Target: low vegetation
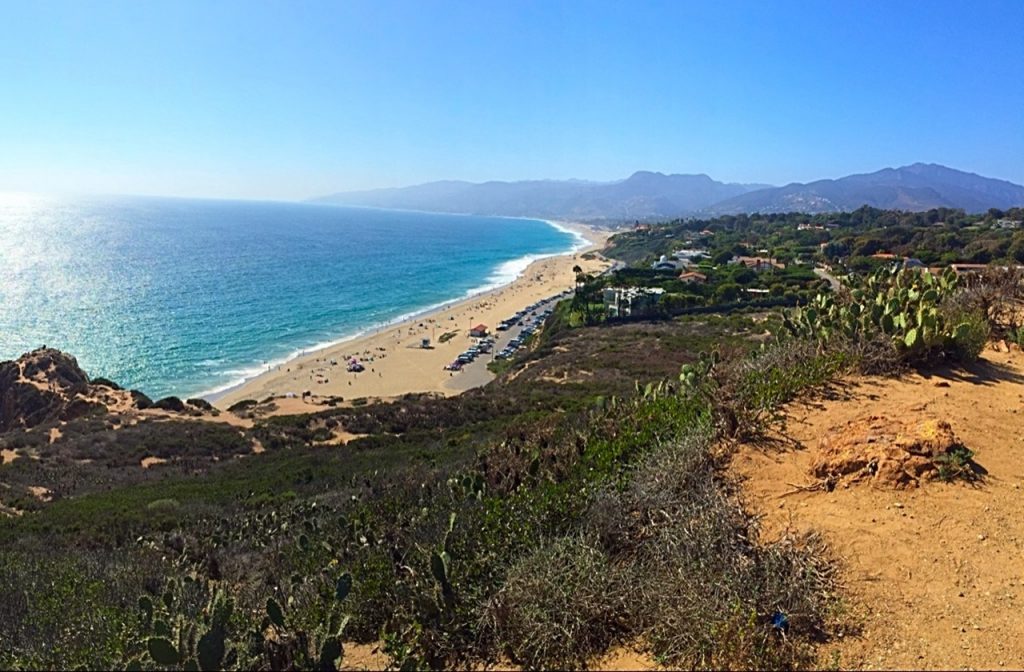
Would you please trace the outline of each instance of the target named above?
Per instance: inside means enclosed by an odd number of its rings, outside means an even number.
[[[724,469],[731,439],[763,439],[778,421],[781,405],[803,395],[824,393],[846,371],[884,371],[975,358],[989,330],[1011,339],[1021,326],[1008,320],[1019,284],[1000,290],[910,271],[885,271],[811,297],[803,307],[783,313],[734,313],[579,327],[563,302],[528,350],[512,360],[494,383],[453,398],[420,395],[257,421],[251,430],[190,418],[124,427],[112,418],[87,417],[66,425],[52,443],[48,425],[2,435],[2,444],[20,455],[0,468],[0,502],[21,514],[0,520],[0,668],[334,669],[343,663],[345,642],[378,642],[396,668],[468,667],[485,663],[540,668],[585,667],[616,644],[641,642],[655,659],[673,668],[820,667],[814,648],[845,619],[827,548],[814,536],[766,539],[737,501]],[[967,474],[970,454],[955,454],[942,467],[943,479]],[[338,430],[361,436],[342,446],[321,445]],[[138,464],[145,455],[169,460],[146,470]],[[55,493],[50,502],[31,495],[37,485]]]
[[[808,662],[810,636],[824,627],[831,598],[827,573],[798,589],[779,573],[779,562],[798,574],[822,562],[811,546],[763,546],[754,524],[728,496],[728,485],[715,467],[713,413],[705,401],[679,394],[675,382],[681,364],[697,359],[693,347],[728,342],[737,354],[757,347],[764,326],[748,317],[711,317],[673,322],[550,331],[494,385],[450,400],[426,396],[260,422],[249,434],[224,428],[230,454],[259,437],[267,453],[213,462],[206,435],[191,435],[199,461],[180,471],[181,454],[140,477],[122,475],[141,454],[164,454],[143,432],[200,426],[191,420],[114,430],[72,429],[70,438],[37,447],[46,454],[64,451],[75,469],[86,436],[113,434],[116,442],[88,453],[97,460],[121,445],[110,483],[78,488],[0,525],[4,632],[0,664],[22,668],[77,665],[100,667],[140,666],[325,667],[340,663],[340,641],[381,641],[396,665],[437,667],[503,660],[532,667],[581,665],[613,643],[645,637],[663,660],[681,665]],[[316,448],[316,429],[333,423],[372,435],[341,448]],[[581,352],[595,359],[594,375],[578,375]],[[720,601],[706,601],[706,585],[722,585]],[[672,599],[653,600],[660,583],[673,587]],[[351,582],[344,603],[334,600],[341,582]],[[555,636],[556,627],[575,629],[576,637]],[[30,460],[3,466],[3,476]],[[548,587],[560,583],[562,599]]]
[[[985,312],[959,297],[958,276],[949,269],[940,276],[909,269],[881,269],[862,279],[850,276],[841,295],[820,294],[812,302],[784,319],[785,327],[792,335],[815,340],[823,347],[836,340],[857,343],[872,342],[889,343],[900,361],[922,362],[945,356],[961,361],[972,361],[978,357],[990,334],[989,320]]]

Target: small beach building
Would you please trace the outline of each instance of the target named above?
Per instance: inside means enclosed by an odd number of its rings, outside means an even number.
[[[476,338],[481,338],[486,337],[488,333],[488,329],[486,325],[482,324],[478,324],[470,330],[470,336]]]

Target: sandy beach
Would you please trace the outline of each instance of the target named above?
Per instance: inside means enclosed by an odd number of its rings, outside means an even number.
[[[370,397],[385,398],[412,392],[433,392],[450,395],[484,384],[493,378],[483,361],[476,361],[464,372],[449,372],[443,368],[474,342],[468,333],[473,326],[484,323],[492,332],[498,323],[534,302],[550,297],[574,286],[576,277],[572,270],[577,264],[587,273],[599,272],[611,264],[599,255],[582,256],[600,249],[610,234],[578,224],[559,222],[560,226],[577,231],[589,241],[589,246],[576,252],[535,261],[512,283],[360,337],[300,356],[255,377],[211,401],[222,410],[241,400],[296,396],[279,404],[281,411],[294,413],[315,410],[318,397],[341,397],[347,400]],[[349,373],[345,363],[355,356],[366,367],[362,373]],[[313,395],[308,403],[300,398],[306,390]],[[430,339],[431,348],[420,347],[424,338]]]

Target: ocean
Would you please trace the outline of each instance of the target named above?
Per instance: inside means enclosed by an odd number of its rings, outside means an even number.
[[[534,259],[580,248],[580,236],[541,220],[452,215],[295,203],[125,197],[61,199],[0,195],[0,360],[12,359],[43,344],[71,353],[92,377],[102,376],[152,396],[211,396],[299,353],[337,342],[512,281]]]

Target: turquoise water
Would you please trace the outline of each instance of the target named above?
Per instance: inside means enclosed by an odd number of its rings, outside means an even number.
[[[380,210],[311,204],[141,198],[55,200],[32,197],[0,197],[0,361],[45,344],[72,353],[92,376],[104,376],[155,397],[211,395],[291,356],[511,281],[534,258],[568,251],[580,242],[576,236],[542,221]]]

